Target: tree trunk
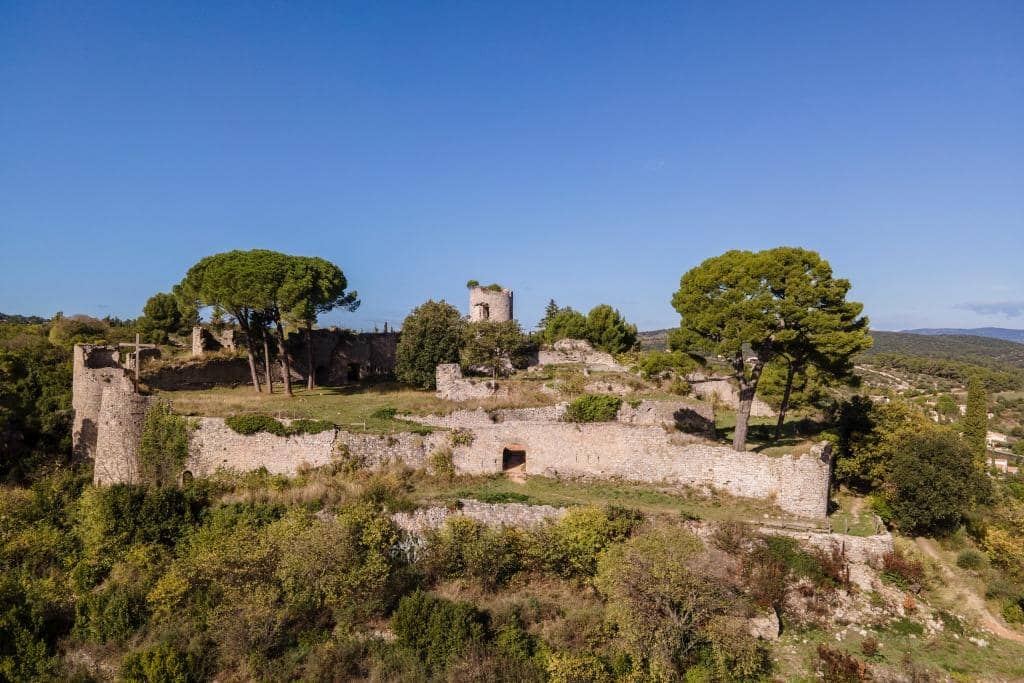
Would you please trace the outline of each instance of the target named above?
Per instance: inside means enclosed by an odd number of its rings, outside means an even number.
[[[273,392],[272,371],[269,352],[269,339],[266,328],[263,328],[262,332],[262,336],[264,359],[264,366],[266,382],[268,389],[268,393],[272,394]]]
[[[760,360],[752,367],[749,380],[745,375],[742,360],[737,369],[740,387],[739,396],[739,403],[737,408],[733,447],[735,451],[745,452],[749,418],[758,381],[764,365]]]
[[[285,394],[290,397],[293,396],[290,373],[290,364],[285,342],[285,337],[283,327],[280,319],[275,316],[275,321],[280,358],[283,375],[283,379]]]
[[[255,360],[255,355],[252,350],[250,344],[247,343],[246,346],[248,361],[250,369],[252,383],[256,393],[261,393],[260,383]]]
[[[788,364],[786,384],[782,401],[780,406],[779,415],[775,430],[774,436],[775,440],[781,439],[781,434],[789,404],[795,373],[795,367],[793,361]]]
[[[233,314],[238,322],[242,332],[244,339],[250,371],[252,384],[257,393],[261,392],[260,382],[256,366],[255,357],[253,350],[253,343],[254,341],[250,326],[246,323],[247,317],[243,311],[234,311]]]
[[[305,331],[306,333],[306,350],[307,372],[307,389],[310,390],[314,389],[315,385],[311,331],[311,323],[307,323]]]

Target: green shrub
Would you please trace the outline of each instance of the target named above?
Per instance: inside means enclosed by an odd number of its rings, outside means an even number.
[[[436,673],[443,672],[467,647],[484,643],[487,629],[485,615],[468,603],[450,601],[421,591],[417,591],[402,598],[392,620],[392,628],[400,645],[404,645],[414,650],[430,671]]]
[[[475,439],[475,435],[471,430],[465,429],[457,429],[451,432],[451,443],[453,447],[464,446],[471,446]]]
[[[120,679],[126,683],[191,683],[204,680],[205,676],[197,657],[189,653],[185,653],[165,642],[149,648],[129,653],[123,660],[120,671]]]
[[[567,422],[586,423],[614,421],[622,402],[620,397],[602,394],[586,394],[572,401],[567,408],[562,420]]]
[[[587,578],[595,575],[600,556],[610,545],[625,540],[642,523],[643,516],[637,511],[613,506],[603,507],[590,506],[573,509],[556,523],[541,527],[534,532],[537,541],[531,545],[532,552],[537,554],[537,560],[541,568],[568,578]]]
[[[973,549],[966,549],[959,553],[956,563],[958,567],[963,569],[974,570],[978,569],[984,565],[984,556],[979,552]]]
[[[428,534],[420,554],[420,566],[429,578],[437,580],[465,578],[475,580],[486,589],[492,590],[506,583],[523,568],[526,542],[527,537],[524,532],[514,529],[494,529],[477,521],[461,516],[452,516],[441,529]]]
[[[591,654],[582,654],[563,652],[550,655],[547,659],[547,674],[549,683],[581,683],[585,681],[589,683],[608,683],[612,682],[612,677],[600,659]]]
[[[398,409],[388,406],[375,409],[370,415],[371,418],[376,419],[381,419],[385,420],[394,419]]]
[[[238,434],[249,435],[264,432],[283,437],[304,434],[316,434],[337,428],[335,424],[325,420],[297,419],[286,425],[280,421],[270,416],[259,414],[242,414],[229,417],[225,419],[225,424]]]
[[[1003,617],[1008,623],[1017,624],[1024,623],[1024,596],[1019,596],[1014,599],[1006,601],[1003,605],[1001,611]]]
[[[140,627],[144,624],[147,616],[145,598],[123,587],[116,585],[104,591],[87,595],[77,604],[74,634],[79,639],[101,644],[110,642],[123,643]]]
[[[453,461],[453,454],[451,448],[447,447],[441,447],[434,451],[429,458],[429,463],[432,470],[435,475],[443,478],[450,479],[455,476],[455,469]]]
[[[189,454],[190,427],[187,418],[172,413],[170,406],[166,401],[158,400],[150,407],[145,417],[138,453],[141,478],[145,481],[159,485],[173,484],[184,466]]]
[[[279,436],[287,436],[287,429],[280,421],[270,416],[259,414],[243,414],[227,417],[224,423],[237,434],[248,435],[265,432]]]
[[[924,626],[919,622],[904,617],[890,622],[888,629],[897,634],[906,636],[911,635],[920,636],[924,634]]]
[[[330,421],[324,420],[302,419],[298,419],[291,422],[288,426],[288,430],[290,434],[316,434],[336,429],[336,425]]]

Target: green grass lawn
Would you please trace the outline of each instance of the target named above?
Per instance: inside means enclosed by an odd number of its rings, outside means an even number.
[[[311,391],[293,385],[294,397],[288,398],[276,384],[274,394],[257,394],[250,386],[181,391],[161,391],[156,394],[170,401],[176,413],[185,415],[223,417],[246,413],[261,413],[280,418],[303,418],[327,420],[349,430],[381,433],[416,430],[421,426],[403,420],[380,416],[377,411],[393,407],[400,418],[401,414],[443,414],[459,409],[538,406],[552,403],[557,399],[539,391],[539,383],[514,382],[509,397],[454,403],[437,398],[433,391],[416,390],[396,383],[371,383],[342,387],[319,387]]]
[[[833,502],[837,505],[837,509],[830,514],[829,519],[833,532],[847,534],[855,536],[871,536],[877,532],[874,516],[869,507],[866,500],[848,493],[842,492],[833,496]]]
[[[664,514],[717,521],[732,520],[765,521],[766,515],[775,520],[790,521],[790,517],[775,507],[763,502],[734,498],[721,494],[705,497],[686,490],[614,481],[610,482],[561,480],[539,476],[531,476],[520,482],[501,475],[462,477],[449,481],[434,477],[424,478],[416,482],[414,496],[420,504],[451,504],[462,497],[488,502],[502,503],[515,502],[560,506],[612,504],[637,509],[647,514],[656,515]]]

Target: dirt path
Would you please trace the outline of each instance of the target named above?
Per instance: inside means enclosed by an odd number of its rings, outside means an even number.
[[[954,571],[947,563],[940,553],[933,540],[923,537],[919,537],[914,540],[918,548],[926,555],[937,563],[943,579],[949,589],[955,591],[960,608],[967,614],[975,618],[982,627],[999,637],[1019,643],[1024,643],[1024,635],[1009,628],[990,612],[983,598],[973,591],[966,587]]]

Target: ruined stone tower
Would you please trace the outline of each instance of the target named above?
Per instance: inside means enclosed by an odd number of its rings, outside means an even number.
[[[477,285],[470,288],[470,322],[477,322],[486,321],[501,322],[513,320],[513,291],[493,285],[484,287]]]
[[[137,452],[147,411],[154,399],[138,393],[129,375],[119,361],[118,350],[114,347],[79,344],[74,346],[73,365],[73,397],[74,419],[72,437],[76,456],[94,459],[94,484],[138,483]]]

